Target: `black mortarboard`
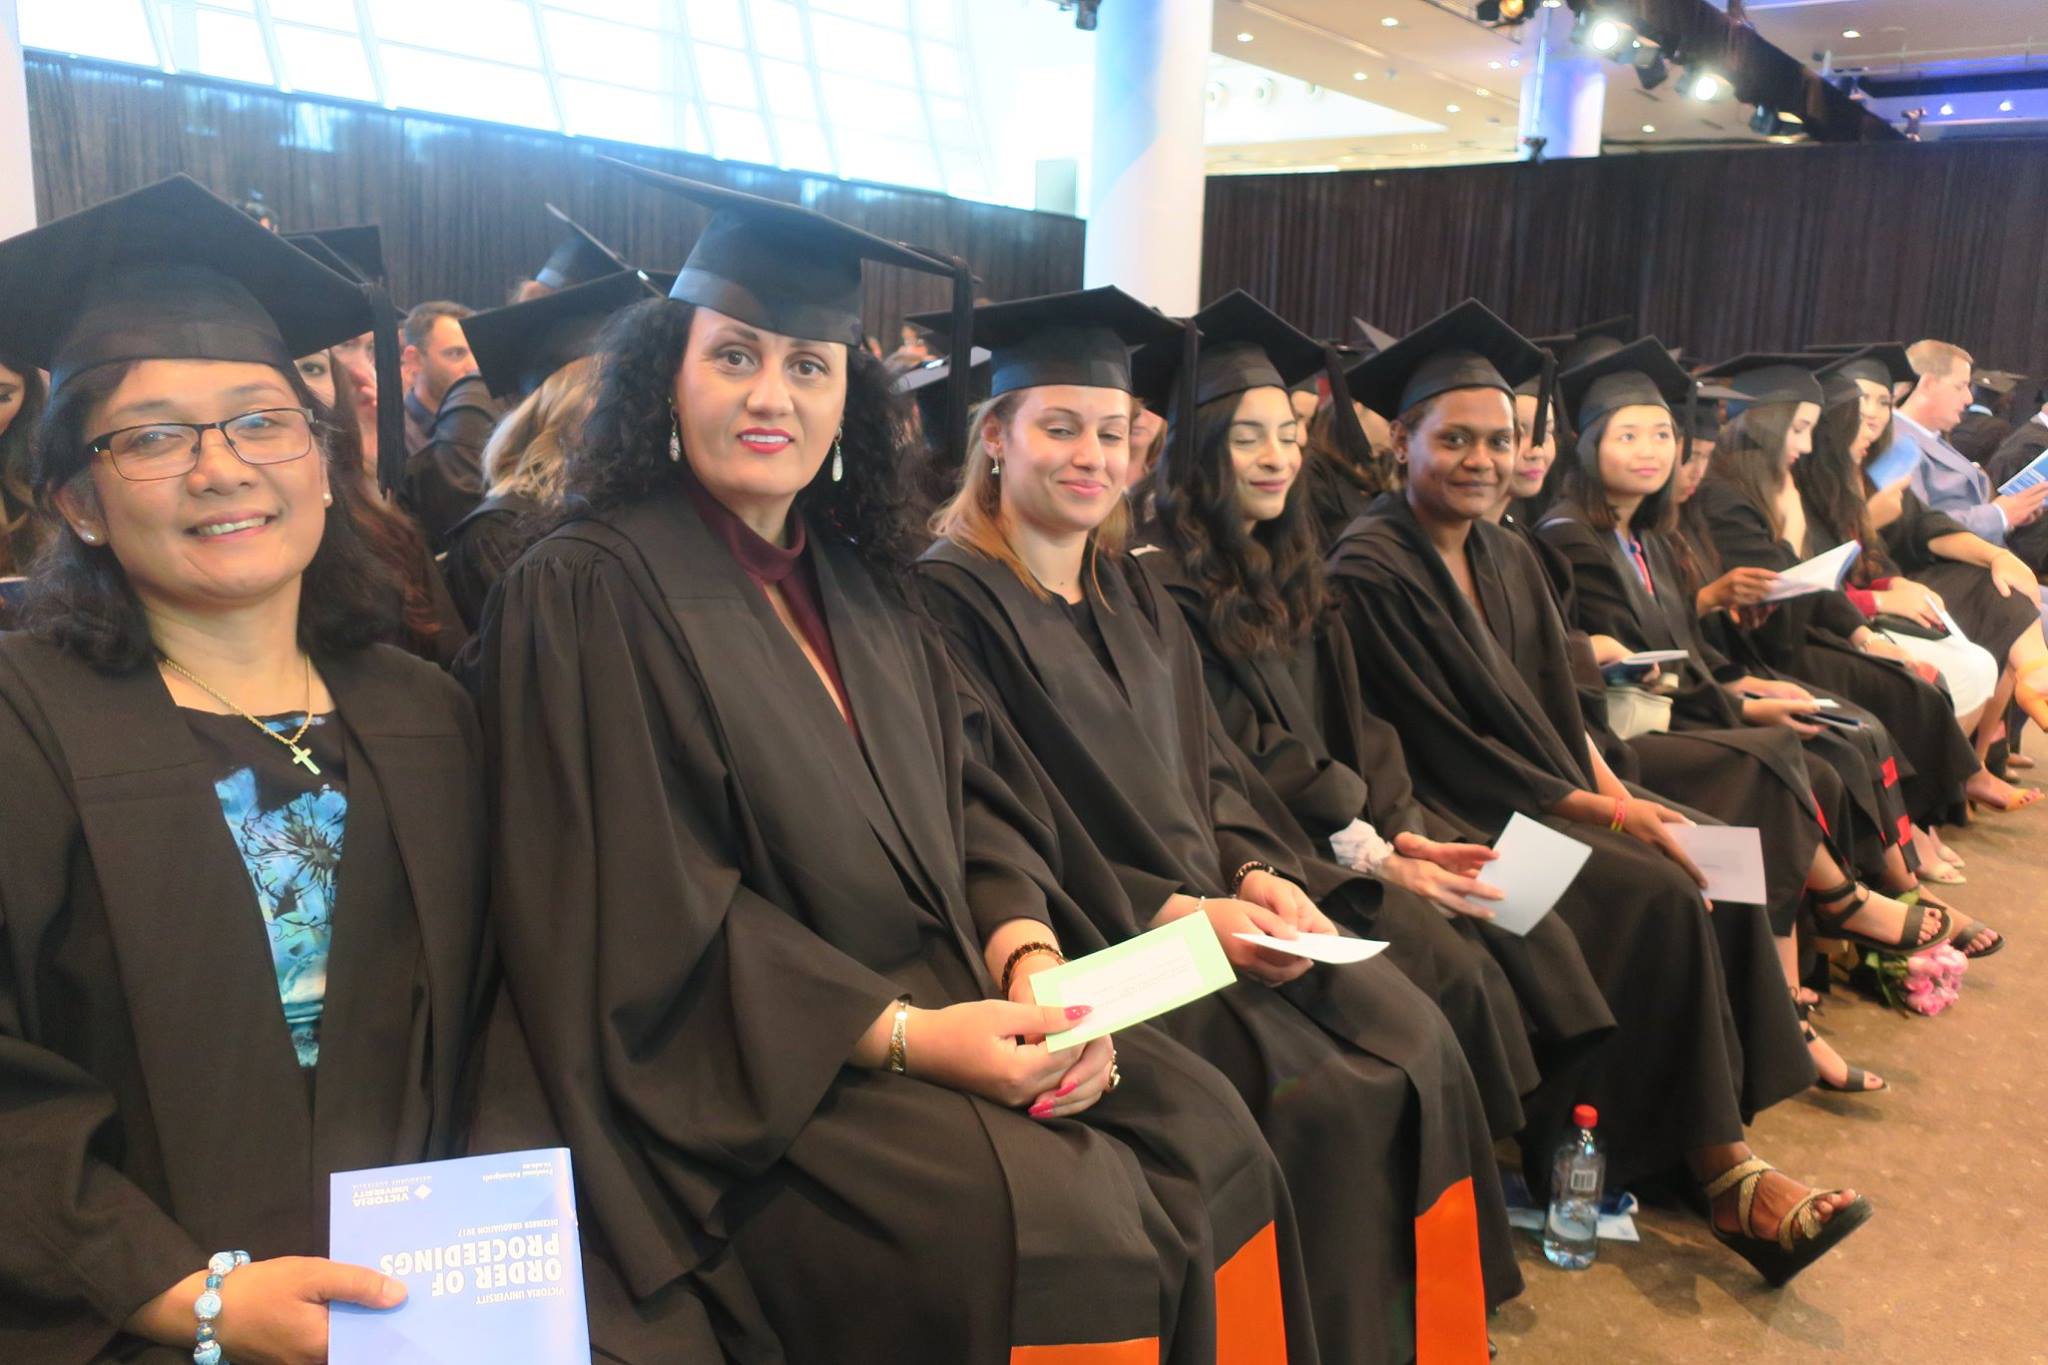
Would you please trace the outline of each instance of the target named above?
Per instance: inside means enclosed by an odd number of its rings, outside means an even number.
[[[972,341],[990,349],[990,396],[1044,385],[1076,385],[1133,391],[1130,347],[1180,337],[1180,324],[1114,286],[984,305],[972,311]],[[957,353],[949,313],[933,312],[911,316],[907,321],[928,330]]]
[[[345,263],[349,272],[367,282],[383,284],[387,281],[387,269],[382,250],[380,226],[372,224],[340,227],[284,234],[285,238],[304,249],[311,243],[317,243]]]
[[[1830,363],[1829,356],[1811,352],[1802,354],[1750,353],[1724,361],[1703,371],[1701,379],[1721,379],[1729,391],[1728,412],[1735,416],[1751,407],[1765,404],[1811,402],[1822,405],[1827,400],[1814,371]]]
[[[333,272],[345,278],[363,281],[361,273],[352,265],[317,238],[309,234],[282,234],[283,240],[290,242],[301,251]]]
[[[637,272],[623,271],[530,300],[476,313],[462,321],[463,332],[487,386],[493,395],[526,397],[559,368],[593,351],[598,333],[611,316],[632,303],[658,295]]]
[[[783,335],[859,347],[863,338],[863,262],[868,261],[949,277],[954,290],[948,328],[958,347],[972,344],[972,275],[964,261],[885,239],[806,208],[668,174],[613,158],[604,160],[637,179],[711,210],[712,216],[668,290],[668,296]],[[967,421],[968,371],[950,374],[949,394],[953,411],[943,452],[957,463]]]
[[[293,374],[295,360],[365,332],[379,331],[374,289],[329,268],[181,174],[80,211],[0,243],[0,349],[50,373],[53,395],[87,370],[114,363],[153,359],[203,359],[268,364]],[[404,456],[396,347],[379,345],[379,391],[391,395],[380,411],[380,472],[394,475]]]
[[[1868,343],[1841,343],[1809,344],[1803,348],[1804,351],[1819,355],[1845,355],[1863,349]]]
[[[1682,443],[1688,445],[1698,423],[1695,415],[1701,390],[1697,381],[1674,361],[1669,351],[1653,337],[1645,337],[1557,376],[1558,398],[1579,436],[1579,457],[1589,461],[1596,458],[1597,438],[1604,421],[1622,408],[1633,406],[1658,406],[1671,413]],[[1710,396],[1719,397],[1726,392],[1715,388]]]
[[[559,290],[594,281],[622,270],[634,269],[622,256],[552,203],[546,203],[544,208],[565,230],[557,245],[534,277],[538,282],[552,289]]]
[[[953,366],[952,357],[942,357],[917,364],[898,377],[893,385],[896,393],[909,396],[916,406],[926,441],[931,444],[935,435],[943,440],[946,432]],[[969,407],[987,397],[990,351],[976,345],[970,348],[968,385]]]
[[[1913,383],[1916,377],[1904,346],[1894,342],[1868,344],[1839,356],[1817,369],[1816,376],[1821,382],[1827,401],[1830,405],[1859,395],[1855,380],[1865,380],[1883,386],[1888,392],[1894,385]]]
[[[1351,368],[1345,376],[1350,394],[1368,408],[1392,420],[1439,394],[1463,389],[1490,388],[1512,397],[1517,386],[1533,376],[1541,376],[1535,440],[1542,441],[1546,429],[1552,362],[1549,354],[1529,341],[1476,300],[1467,300],[1402,338],[1387,349]]]
[[[1641,334],[1634,315],[1619,315],[1584,325],[1568,333],[1532,338],[1531,343],[1552,352],[1557,358],[1558,372],[1579,367],[1614,353]]]
[[[1364,351],[1367,355],[1386,349],[1397,341],[1395,336],[1354,315],[1350,321],[1365,343]]]

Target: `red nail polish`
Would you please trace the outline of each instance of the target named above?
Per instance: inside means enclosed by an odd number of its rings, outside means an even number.
[[[1029,1110],[1030,1115],[1035,1118],[1043,1118],[1049,1114],[1053,1106],[1051,1101],[1041,1101]]]
[[[1063,1098],[1072,1092],[1077,1087],[1077,1082],[1069,1081],[1056,1092],[1055,1098]]]
[[[1084,1018],[1092,1012],[1092,1006],[1066,1006],[1065,1015],[1069,1020],[1078,1020]]]

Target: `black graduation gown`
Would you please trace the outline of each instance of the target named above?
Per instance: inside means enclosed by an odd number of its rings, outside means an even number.
[[[1951,616],[1971,641],[1984,648],[2004,667],[2014,642],[2040,621],[2038,600],[2021,593],[2001,594],[1984,566],[1939,557],[1929,548],[1932,541],[1947,535],[1969,533],[1947,514],[1928,507],[1914,492],[1903,490],[1900,515],[1879,531],[1887,556],[1900,573],[1940,594]]]
[[[447,534],[484,496],[481,456],[501,412],[480,376],[472,374],[457,380],[445,394],[422,443],[410,446],[397,493],[399,503],[416,518],[431,550],[438,554],[445,547]],[[413,402],[409,389],[406,398],[410,406]]]
[[[845,1062],[858,1036],[901,994],[928,1008],[992,996],[975,926],[1046,914],[1053,883],[968,793],[979,789],[942,647],[840,544],[813,539],[808,554],[859,733],[857,739],[761,592],[679,491],[563,528],[531,549],[502,581],[483,635],[482,666],[500,833],[492,899],[509,989],[554,1127],[574,1146],[583,1223],[624,1292],[593,1302],[593,1344],[616,1359],[669,1361],[709,1323],[732,1359],[804,1362],[1003,1362],[1016,1349],[1145,1341],[1166,1360],[1213,1357],[1219,1298],[1262,1345],[1296,1363],[1316,1358],[1284,1183],[1242,1102],[1216,1071],[1150,1029],[1118,1035],[1125,1083],[1080,1119],[1044,1123],[970,1094]]]
[[[2000,487],[2023,469],[2048,448],[2048,424],[2035,416],[2020,424],[2003,440],[1983,466],[1993,488]],[[2048,570],[2048,518],[2039,518],[2027,525],[2009,530],[2004,543],[2039,573]]]
[[[0,646],[0,1116],[0,1360],[60,1364],[114,1357],[170,1365],[190,1360],[190,1348],[147,1347],[118,1331],[131,1312],[227,1248],[262,1257],[327,1254],[328,1173],[458,1155],[483,962],[486,847],[481,747],[468,698],[431,666],[384,646],[317,660],[347,731],[348,804],[313,1104],[285,1022],[261,912],[196,741],[154,669],[111,678],[44,643],[14,634]]]
[[[440,563],[447,589],[469,633],[479,629],[489,591],[544,528],[537,521],[544,510],[538,502],[517,494],[496,494],[485,498],[449,530]]]
[[[1530,548],[1513,533],[1483,521],[1472,526],[1466,547],[1486,619],[1468,603],[1401,496],[1389,494],[1341,541],[1329,567],[1354,647],[1367,705],[1400,731],[1420,800],[1491,836],[1518,810],[1592,846],[1594,853],[1556,910],[1572,928],[1619,1024],[1615,1037],[1589,1065],[1583,1099],[1599,1106],[1616,1184],[1673,1167],[1694,1147],[1739,1140],[1744,1117],[1810,1086],[1816,1075],[1801,1039],[1763,911],[1730,904],[1708,913],[1696,889],[1671,862],[1625,835],[1543,814],[1566,795],[1590,787],[1586,741],[1563,629]]]
[[[1962,786],[1982,765],[1959,728],[1947,695],[1897,662],[1864,654],[1849,639],[1865,623],[1858,609],[1840,592],[1822,592],[1782,602],[1763,625],[1746,633],[1761,656],[1773,669],[1847,697],[1881,718],[1898,754],[1897,775],[1906,817],[1924,825],[1960,822],[1967,813]],[[1709,476],[1694,496],[1723,567],[1757,566],[1781,572],[1800,561],[1794,550],[1772,534],[1766,515],[1735,487]],[[1910,847],[1906,828],[1897,837]]]
[[[1641,760],[1641,781],[1729,823],[1757,826],[1763,843],[1769,912],[1775,935],[1791,934],[1813,858],[1827,826],[1844,821],[1846,796],[1841,779],[1823,760],[1809,764],[1798,736],[1786,729],[1748,726],[1715,675],[1727,662],[1700,636],[1694,606],[1659,537],[1653,533],[1641,541],[1655,592],[1648,588],[1615,535],[1592,526],[1579,506],[1560,500],[1538,531],[1569,563],[1573,574],[1576,624],[1590,634],[1605,634],[1636,650],[1684,649],[1690,656],[1673,669],[1680,677],[1669,732],[1645,734],[1627,742]]]
[[[1488,1304],[1520,1292],[1484,1110],[1455,1036],[1437,1008],[1384,955],[1353,967],[1318,967],[1277,991],[1247,980],[1160,1020],[1162,1027],[1224,1070],[1251,1105],[1294,1190],[1319,1339],[1327,1357],[1368,1360],[1432,1359],[1469,1327],[1482,1280]],[[942,540],[918,564],[923,600],[943,628],[955,662],[1019,736],[1108,862],[1122,896],[1077,898],[1112,942],[1131,937],[1172,894],[1225,895],[1232,872],[1247,860],[1265,861],[1305,885],[1297,858],[1253,806],[1245,784],[1259,781],[1236,757],[1207,699],[1195,649],[1171,604],[1141,608],[1127,559],[1103,560],[1093,598],[1097,621],[1118,671],[1112,680],[1059,601],[1040,600],[1005,566]],[[1414,1300],[1414,1319],[1386,1311]]]
[[[1364,707],[1347,632],[1334,610],[1286,657],[1274,652],[1249,659],[1224,655],[1210,632],[1205,598],[1173,551],[1158,546],[1139,552],[1138,561],[1174,599],[1199,646],[1210,697],[1233,743],[1281,800],[1302,830],[1325,848],[1330,835],[1362,817],[1388,839],[1405,832],[1458,841],[1477,834],[1429,814],[1414,798],[1398,733]],[[1613,1030],[1614,1022],[1569,927],[1552,915],[1521,937],[1470,918],[1448,922],[1487,951],[1511,983],[1545,1078],[1558,1072]],[[1347,753],[1370,759],[1370,767],[1354,767],[1334,755],[1324,738],[1326,726],[1340,735]]]

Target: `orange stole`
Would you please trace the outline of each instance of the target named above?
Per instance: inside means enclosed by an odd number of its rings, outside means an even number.
[[[1155,1337],[1120,1342],[1047,1346],[1013,1346],[1009,1357],[1010,1365],[1158,1365],[1160,1351],[1159,1340]]]
[[[1472,1180],[1468,1175],[1448,1187],[1429,1210],[1416,1219],[1416,1365],[1482,1365],[1489,1359],[1486,1326],[1486,1308]]]

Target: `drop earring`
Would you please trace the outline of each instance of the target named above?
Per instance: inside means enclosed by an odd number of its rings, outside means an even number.
[[[831,450],[831,481],[836,484],[842,481],[844,472],[842,451],[843,439],[843,433],[836,434]]]
[[[1001,462],[999,452],[992,452],[990,458],[990,474],[994,477],[999,477],[1001,472]]]
[[[680,439],[679,424],[672,411],[671,422],[671,429],[668,440],[668,457],[671,463],[679,463],[682,457],[682,448]]]

